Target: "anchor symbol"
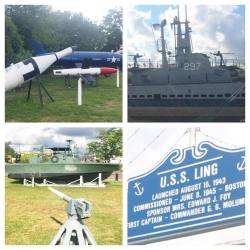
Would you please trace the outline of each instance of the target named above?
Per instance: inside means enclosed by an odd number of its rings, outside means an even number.
[[[245,156],[241,156],[242,160],[243,158],[242,162],[238,162],[237,165],[237,169],[240,171],[245,170]]]
[[[135,183],[133,188],[138,189],[135,191],[135,195],[139,196],[143,194],[144,190],[144,188],[139,186],[142,184],[140,183],[136,183],[138,182]]]

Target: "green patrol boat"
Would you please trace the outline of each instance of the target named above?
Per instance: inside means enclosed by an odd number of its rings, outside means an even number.
[[[39,155],[30,157],[28,163],[20,163],[20,154],[16,158],[16,163],[7,163],[5,166],[5,170],[9,178],[19,180],[33,178],[36,180],[40,179],[45,179],[49,181],[63,180],[67,181],[76,179],[82,176],[85,183],[86,182],[91,181],[99,176],[100,172],[102,175],[102,180],[104,180],[110,176],[113,172],[120,169],[120,164],[116,163],[109,163],[89,162],[85,159],[81,159],[80,157],[73,154],[70,145],[66,147],[57,147],[49,148],[53,152],[49,158],[47,156],[45,160],[43,156]]]

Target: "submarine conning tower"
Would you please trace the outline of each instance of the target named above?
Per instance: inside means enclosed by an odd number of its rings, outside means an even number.
[[[193,48],[192,44],[191,35],[192,30],[189,26],[189,22],[187,18],[187,7],[185,4],[185,20],[183,23],[180,19],[180,15],[179,6],[177,6],[177,16],[175,16],[173,21],[171,24],[171,28],[172,28],[174,32],[175,48],[175,60],[176,66],[177,68],[181,68],[185,70],[192,70],[207,69],[211,67],[210,60],[209,62],[209,58],[206,54],[200,53],[193,53]],[[164,39],[163,35],[161,39]],[[164,65],[164,62],[162,62],[162,65]]]

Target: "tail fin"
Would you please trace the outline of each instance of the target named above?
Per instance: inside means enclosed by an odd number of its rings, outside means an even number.
[[[32,49],[34,54],[36,55],[34,56],[41,55],[47,53],[47,52],[43,47],[41,43],[34,39],[30,39],[30,45]]]

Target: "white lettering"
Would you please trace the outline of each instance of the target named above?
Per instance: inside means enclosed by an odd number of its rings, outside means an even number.
[[[175,213],[171,213],[170,218],[172,220],[178,219],[180,218],[187,217],[200,214],[205,213],[205,207],[203,206],[204,207],[200,207],[188,210],[180,211]]]
[[[216,163],[212,163],[214,164],[208,164],[208,165],[197,168],[194,169],[194,179],[200,179],[211,176],[219,174],[218,173],[218,164]]]
[[[244,188],[245,187],[245,183],[244,181],[240,181],[238,182],[225,185],[225,191],[229,191],[241,188]]]

